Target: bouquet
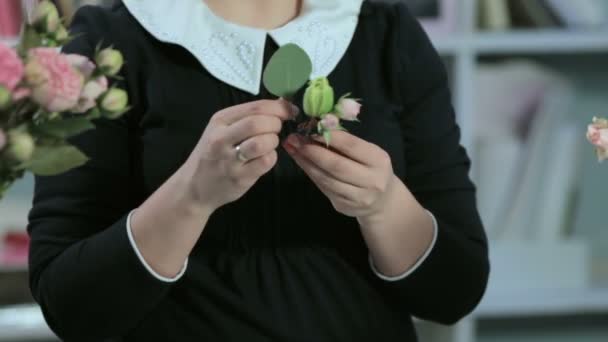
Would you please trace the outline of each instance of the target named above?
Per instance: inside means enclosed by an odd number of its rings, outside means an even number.
[[[116,119],[128,110],[128,97],[124,90],[109,86],[109,79],[116,78],[123,64],[123,57],[120,52],[111,48],[97,49],[94,62],[85,56],[60,53],[60,47],[72,40],[58,15],[56,7],[49,1],[41,1],[34,10],[32,22],[26,24],[16,49],[0,44],[0,199],[9,187],[28,171],[38,175],[57,175],[84,164],[88,159],[80,150],[66,142],[68,138],[94,128],[92,120],[100,118]]]

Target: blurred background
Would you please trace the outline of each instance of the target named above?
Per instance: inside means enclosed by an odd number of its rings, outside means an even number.
[[[419,321],[422,342],[509,342],[513,341],[590,342],[608,342],[608,165],[598,164],[593,149],[585,140],[586,126],[594,116],[608,116],[608,0],[393,0],[406,2],[420,19],[444,60],[451,77],[455,105],[462,131],[462,140],[473,160],[472,176],[477,184],[479,205],[491,242],[492,273],[487,295],[475,313],[454,327],[442,327]],[[27,278],[27,256],[28,240],[25,230],[33,189],[32,177],[28,177],[17,184],[0,204],[0,341],[54,341],[29,293]],[[0,42],[14,44],[19,33],[24,10],[36,0],[0,0]],[[107,5],[113,1],[87,1],[57,0],[57,4],[67,19],[83,4]]]

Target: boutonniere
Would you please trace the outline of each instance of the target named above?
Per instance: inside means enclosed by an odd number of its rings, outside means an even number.
[[[359,100],[350,97],[350,94],[345,94],[336,101],[334,90],[326,76],[310,80],[312,72],[312,64],[311,60],[305,51],[295,44],[287,44],[276,51],[268,63],[264,72],[263,79],[264,85],[269,92],[278,97],[293,102],[293,95],[308,83],[301,106],[297,106],[307,115],[307,120],[299,124],[297,129],[298,133],[308,136],[315,134],[323,136],[327,146],[331,144],[331,132],[337,130],[345,130],[340,121],[357,121],[361,108]]]

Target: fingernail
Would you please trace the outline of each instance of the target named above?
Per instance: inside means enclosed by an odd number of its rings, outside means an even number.
[[[300,108],[293,104],[294,103],[289,102],[290,108],[291,110],[292,120],[294,120],[298,117],[300,113]]]
[[[299,149],[302,145],[302,144],[298,137],[294,134],[291,134],[287,139],[288,144],[297,149]]]
[[[290,144],[286,142],[284,144],[283,142],[283,147],[290,155],[295,153],[295,151],[294,147]]]

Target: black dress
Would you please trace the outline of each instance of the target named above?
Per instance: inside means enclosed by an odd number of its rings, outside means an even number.
[[[213,78],[185,48],[157,41],[143,29],[121,3],[110,9],[87,7],[77,12],[72,31],[81,34],[65,50],[92,56],[97,44],[112,45],[124,52],[127,63],[122,74],[134,108],[119,120],[96,120],[97,128],[71,139],[92,158],[87,164],[60,176],[36,178],[35,194],[28,229],[32,237],[30,263],[32,291],[52,329],[66,341],[85,341],[417,341],[411,316],[451,324],[473,310],[483,295],[488,275],[487,241],[475,205],[475,189],[468,176],[470,161],[459,143],[460,135],[452,108],[445,68],[424,32],[404,6],[364,2],[355,36],[345,56],[329,77],[338,95],[351,91],[354,97],[365,99],[360,123],[346,125],[350,132],[384,148],[391,155],[395,173],[439,222],[437,242],[427,260],[409,277],[391,283],[376,276],[368,265],[368,251],[355,219],[338,214],[324,196],[280,147],[278,164],[241,199],[215,211],[191,255],[186,274],[174,284],[159,281],[146,270],[130,245],[125,228],[127,213],[145,200],[183,163],[199,139],[210,117],[221,108],[270,96],[267,92],[255,97]],[[277,48],[268,38],[266,58]],[[283,137],[293,126],[285,125]],[[301,103],[301,91],[295,103]]]

